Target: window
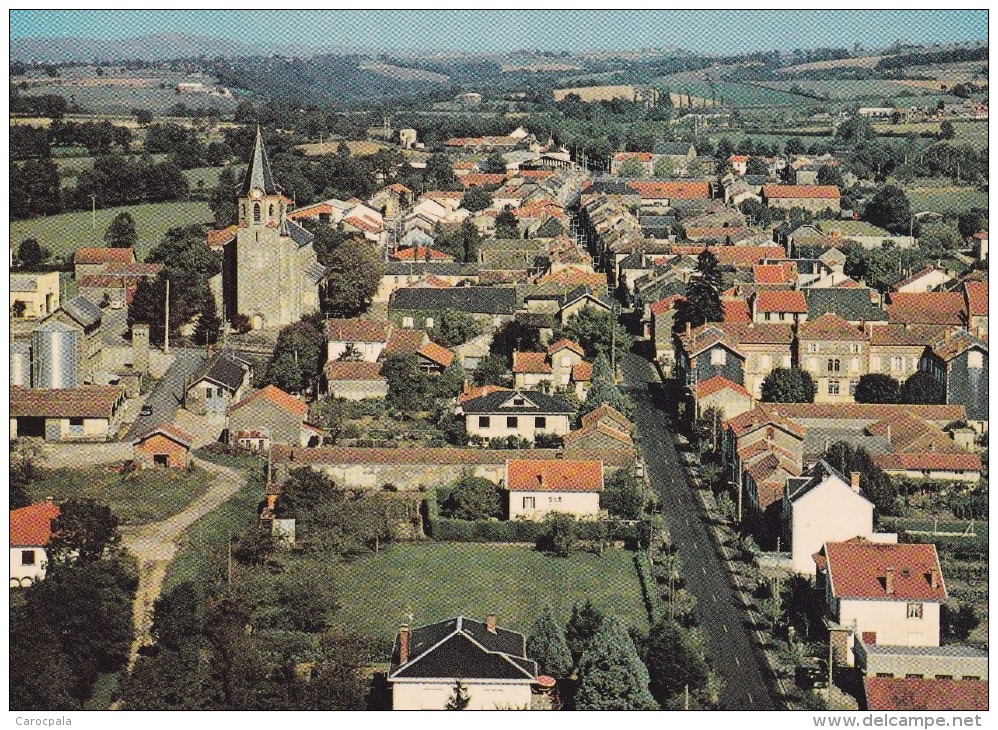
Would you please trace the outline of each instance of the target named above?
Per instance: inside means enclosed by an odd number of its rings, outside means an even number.
[[[850,352],[853,354],[859,354],[861,351],[861,347],[858,343],[854,343],[850,345]]]
[[[711,351],[711,365],[722,365],[722,366],[726,364],[726,353],[722,348],[716,348]]]
[[[892,370],[903,370],[904,366],[904,357],[893,357],[892,360]]]
[[[35,565],[36,561],[36,555],[34,550],[21,550],[21,566]]]
[[[817,353],[818,351],[818,347],[817,343],[808,343],[808,352],[813,353]]]
[[[786,320],[786,313],[784,312],[780,312],[779,315],[779,319],[781,322]]]
[[[525,399],[521,397],[514,397],[513,401],[513,405],[516,406],[524,406],[525,404]]]
[[[518,428],[518,417],[514,416],[510,416],[506,418],[506,424],[507,428]]]
[[[155,454],[153,457],[154,464],[157,466],[167,467],[169,466],[168,455],[166,454]]]
[[[535,508],[535,497],[523,497],[522,502],[523,509],[531,509],[531,510]]]
[[[835,380],[828,381],[827,392],[828,395],[839,395],[840,391],[840,386],[839,381]]]
[[[879,372],[881,368],[881,358],[878,356],[872,356],[870,362],[870,372],[873,373]]]
[[[408,316],[403,317],[403,322],[402,326],[405,328],[412,328],[414,324],[413,318]]]
[[[535,417],[535,429],[543,429],[547,427],[546,421],[546,417]]]
[[[562,497],[560,496],[550,496],[548,499],[549,504],[558,504],[562,502]]]
[[[827,361],[827,369],[829,372],[833,372],[837,373],[841,371],[841,363],[840,359],[836,358],[829,358]]]
[[[253,210],[253,219],[254,223],[261,223],[261,207],[259,203],[254,203]]]
[[[432,317],[427,317],[425,321],[425,328],[427,329],[431,329],[434,325],[434,318]]]
[[[268,214],[270,218],[273,218],[274,216],[275,211],[274,206],[273,204],[270,204]]]
[[[854,397],[855,395],[858,384],[858,381],[849,381],[849,394]]]
[[[940,679],[952,680],[953,679],[953,675],[945,675],[937,674],[936,676],[935,674],[935,679],[939,680]]]
[[[244,219],[246,218],[246,208],[245,204],[241,204],[241,218]]]
[[[486,429],[490,427],[490,417],[486,416],[480,416],[478,420],[478,424],[479,428]]]
[[[924,679],[924,675],[923,674],[915,673],[910,673],[905,675],[906,678]]]
[[[976,351],[968,352],[968,368],[972,368],[979,369],[983,367],[983,353]]]
[[[84,424],[84,420],[85,419],[81,418],[72,417],[68,419],[70,427],[82,427]]]
[[[878,672],[875,676],[882,678],[893,678],[893,674],[889,672]]]
[[[910,619],[923,619],[923,603],[907,603],[907,617]]]
[[[768,372],[772,368],[771,361],[771,356],[767,355],[762,355],[760,359],[759,365],[761,370]]]
[[[767,312],[764,314],[764,318],[766,322],[771,321],[771,313]]]

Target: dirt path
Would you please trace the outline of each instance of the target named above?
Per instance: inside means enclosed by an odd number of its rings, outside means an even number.
[[[133,607],[135,637],[131,649],[128,666],[129,672],[135,663],[139,647],[149,643],[154,602],[160,595],[168,566],[178,550],[177,541],[192,524],[215,509],[237,492],[245,483],[245,477],[236,470],[195,458],[194,463],[212,475],[212,480],[207,491],[192,501],[180,512],[162,521],[139,526],[122,528],[123,545],[136,556],[139,566],[139,580]]]

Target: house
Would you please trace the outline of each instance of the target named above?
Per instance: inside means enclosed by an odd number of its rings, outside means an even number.
[[[60,276],[58,271],[42,273],[10,273],[9,278],[10,311],[13,318],[44,318],[60,307]]]
[[[77,250],[74,255],[74,278],[79,279],[84,276],[101,273],[106,265],[112,263],[121,263],[130,264],[136,262],[136,256],[133,248],[85,247]]]
[[[800,208],[817,213],[829,209],[837,213],[840,209],[840,191],[836,186],[822,185],[765,185],[762,189],[762,200],[767,207],[785,209]]]
[[[514,385],[518,390],[539,389],[549,393],[561,390],[572,389],[578,392],[581,388],[587,390],[592,371],[592,365],[584,361],[585,352],[579,344],[563,338],[557,342],[550,345],[544,353],[514,351],[513,356],[513,365]]]
[[[655,358],[662,370],[665,377],[670,377],[675,360],[675,355],[673,330],[676,304],[685,298],[679,294],[673,294],[664,297],[651,304],[649,308],[651,319],[650,329],[655,350]]]
[[[808,313],[807,305],[804,293],[800,291],[761,290],[751,295],[749,303],[752,321],[765,323],[770,322],[778,322],[797,323],[806,320]]]
[[[59,389],[30,389],[15,387],[10,390],[10,438],[42,438],[48,441],[106,441],[113,437],[120,422],[120,408],[125,398],[123,389],[116,386],[83,385],[75,388]]]
[[[943,269],[932,266],[925,266],[921,270],[892,282],[892,288],[894,292],[907,293],[922,293],[936,291],[953,280],[952,276]]]
[[[26,588],[45,577],[48,562],[47,547],[53,535],[53,523],[60,515],[59,507],[49,499],[48,500],[10,511],[9,535],[10,549],[10,588]]]
[[[939,646],[899,647],[859,641],[855,644],[856,667],[865,677],[892,678],[911,678],[935,680],[989,681],[988,652],[968,645],[950,644]]]
[[[387,380],[381,375],[381,364],[364,361],[328,361],[324,368],[327,391],[330,397],[352,400],[363,400],[369,398],[383,398],[387,396],[388,390]]]
[[[920,361],[927,347],[944,338],[948,327],[939,325],[914,325],[893,323],[870,328],[868,373],[885,373],[902,383],[918,371]]]
[[[337,361],[351,349],[364,361],[371,363],[377,362],[388,341],[392,328],[388,320],[341,319],[332,318],[325,321],[325,331],[327,342],[327,361]]]
[[[965,281],[962,288],[965,304],[966,319],[968,330],[976,332],[979,337],[986,337],[988,333],[988,281]]]
[[[389,261],[385,266],[385,274],[372,301],[379,302],[387,302],[393,292],[416,283],[430,276],[446,281],[452,286],[466,284],[471,285],[479,283],[480,277],[479,272],[480,266],[476,263],[452,263],[417,261]]]
[[[240,401],[251,380],[250,363],[231,352],[223,350],[212,356],[190,379],[185,390],[184,407],[188,410],[199,415],[224,416],[229,406]]]
[[[879,543],[858,537],[843,542],[827,542],[814,557],[817,573],[817,588],[823,597],[832,635],[832,649],[839,663],[854,664],[853,644],[858,641],[869,644],[914,647],[940,645],[940,608],[948,597],[934,544],[901,544]]]
[[[540,434],[563,436],[570,431],[570,421],[576,410],[571,404],[559,398],[539,392],[515,390],[511,392],[496,392],[466,401],[459,406],[459,412],[465,416],[468,436],[487,439],[514,437],[523,438],[533,443]]]
[[[988,344],[965,330],[947,331],[943,338],[926,347],[919,362],[918,369],[930,373],[944,388],[947,403],[965,406],[967,419],[979,423],[979,430],[985,430],[988,419]]]
[[[872,539],[874,505],[860,487],[860,472],[852,472],[848,478],[822,459],[803,477],[788,480],[783,497],[784,538],[789,541],[793,570],[799,574],[815,576],[815,564],[813,556],[825,543],[847,540],[857,536]],[[884,535],[883,541],[897,542],[897,535]]]
[[[480,321],[495,326],[512,319],[518,305],[516,289],[509,287],[464,286],[447,288],[403,288],[396,291],[390,296],[388,307],[390,320],[404,328],[430,329],[442,312],[449,309],[467,312]]]
[[[556,459],[552,460],[507,460],[504,484],[509,496],[508,519],[542,520],[548,514],[557,512],[569,514],[583,518],[594,518],[600,515],[600,495],[604,486],[603,466],[601,461]]]
[[[870,336],[867,331],[851,324],[838,315],[830,312],[800,324],[798,331],[798,360],[800,367],[812,376],[816,385],[815,402],[851,402],[860,377],[867,374]]]
[[[836,288],[812,288],[805,289],[805,296],[807,303],[807,319],[813,320],[827,313],[834,313],[849,323],[858,327],[867,325],[878,326],[888,323],[889,316],[885,311],[872,303],[878,298],[874,291],[866,287]]]
[[[988,682],[976,679],[928,678],[907,676],[902,678],[873,676],[866,676],[864,680],[866,710],[877,711],[914,712],[935,711],[956,711],[969,712],[989,709]]]
[[[191,450],[194,437],[171,424],[163,423],[133,440],[133,461],[139,468],[162,467],[173,469],[187,469],[191,463]]]
[[[630,429],[617,428],[613,423],[606,421],[596,421],[584,425],[578,429],[571,431],[563,437],[563,445],[566,453],[576,453],[582,455],[589,455],[595,452],[621,450],[635,451],[635,445],[630,433]]]
[[[322,432],[306,423],[308,412],[307,404],[273,385],[269,385],[237,401],[227,409],[228,431],[228,441],[252,450],[268,451],[272,444],[278,444],[304,447],[318,442]],[[253,439],[252,443],[242,443],[248,439]]]
[[[531,686],[537,679],[538,672],[537,663],[527,657],[525,636],[521,633],[497,627],[495,614],[489,614],[483,623],[461,616],[411,629],[406,625],[401,626],[394,643],[386,680],[392,690],[392,710],[444,710],[459,680],[467,692],[469,701],[467,709],[482,710],[529,708],[531,701]]]
[[[439,375],[443,373],[451,364],[454,358],[454,354],[446,348],[438,344],[431,341],[427,341],[418,348],[415,353],[417,360],[417,367],[423,372],[428,374]]]
[[[895,293],[890,295],[890,302],[886,307],[888,318],[891,323],[906,324],[929,324],[959,326],[965,326],[965,299],[961,291],[945,292]]]
[[[754,401],[750,392],[743,386],[733,382],[721,376],[715,376],[690,386],[695,405],[695,417],[699,417],[709,409],[713,408],[719,411],[723,420],[727,420],[750,410],[753,406]]]

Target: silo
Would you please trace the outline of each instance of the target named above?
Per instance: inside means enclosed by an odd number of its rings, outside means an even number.
[[[10,386],[31,387],[31,347],[30,343],[21,341],[11,342],[9,346]]]
[[[33,387],[49,389],[70,388],[77,388],[78,358],[79,339],[83,336],[79,330],[65,323],[53,319],[41,324],[33,330],[33,344],[32,348],[34,359],[32,370]]]

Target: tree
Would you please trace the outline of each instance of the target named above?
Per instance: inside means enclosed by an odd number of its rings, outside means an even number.
[[[941,256],[953,250],[962,248],[964,244],[963,239],[957,226],[951,221],[944,221],[925,224],[918,233],[919,247],[927,254],[931,256]]]
[[[199,316],[194,335],[195,344],[214,344],[219,340],[222,323],[218,313],[214,297],[211,296],[203,301],[203,308]]]
[[[527,637],[527,655],[537,661],[540,673],[557,678],[567,678],[572,673],[573,659],[566,640],[564,630],[558,621],[549,605],[545,605],[532,624]]]
[[[279,333],[272,358],[268,366],[264,379],[265,383],[272,383],[283,390],[298,393],[315,383],[325,359],[326,349],[324,333],[312,321],[305,320],[283,327]]]
[[[331,251],[325,261],[320,262],[327,267],[321,290],[324,311],[343,316],[350,316],[362,313],[369,307],[381,282],[385,267],[375,247],[364,238],[353,238]]]
[[[603,355],[599,355],[594,361],[593,373],[590,387],[585,400],[580,407],[578,414],[580,418],[596,409],[603,404],[609,405],[623,414],[629,414],[631,410],[630,404],[614,382],[607,358]]]
[[[941,405],[945,403],[945,388],[929,372],[919,371],[910,376],[901,386],[900,395],[900,402],[913,405]]]
[[[596,634],[605,619],[605,614],[588,599],[581,605],[575,604],[565,630],[566,642],[572,654],[573,660],[577,664],[586,647]]]
[[[448,309],[443,311],[428,333],[431,340],[445,347],[449,348],[466,342],[482,334],[484,330],[484,326],[469,313],[459,310]]]
[[[386,402],[390,407],[406,413],[418,412],[427,408],[429,403],[427,376],[419,370],[416,356],[411,353],[389,355],[384,361],[381,371],[382,375],[387,381],[388,391]]]
[[[938,139],[943,140],[950,140],[955,138],[956,134],[954,126],[952,122],[945,120],[940,125],[940,129],[938,135]]]
[[[146,126],[152,123],[154,116],[151,110],[145,109],[134,109],[133,112],[136,118],[136,122],[141,126]]]
[[[473,381],[478,386],[486,385],[507,386],[511,384],[510,372],[509,367],[504,358],[497,355],[490,355],[480,360],[472,375]]]
[[[662,620],[651,628],[649,637],[644,648],[643,659],[650,677],[650,690],[655,699],[664,707],[688,690],[695,695],[699,695],[706,689],[709,676],[709,669],[702,652],[697,647],[688,631],[672,620]]]
[[[874,373],[861,376],[857,384],[854,398],[857,403],[884,404],[897,404],[901,402],[900,383],[889,375],[881,373]]]
[[[785,144],[785,151],[787,155],[800,155],[805,153],[806,149],[802,140],[797,137],[790,137]]]
[[[32,439],[18,439],[10,442],[10,469],[9,473],[10,485],[9,495],[11,509],[27,506],[32,503],[30,491],[31,484],[40,476],[44,453],[41,443]]]
[[[567,338],[582,346],[588,359],[594,359],[602,355],[608,359],[615,343],[616,346],[616,357],[620,360],[629,350],[633,339],[624,326],[619,323],[615,314],[611,311],[591,306],[587,306],[571,317],[565,325],[559,326],[556,322],[554,339]]]
[[[91,498],[72,498],[60,505],[60,514],[53,524],[54,536],[50,544],[50,563],[81,562],[94,562],[100,560],[112,549],[118,546],[121,540],[121,535],[118,529],[119,521],[110,508]]]
[[[578,525],[575,516],[567,513],[551,512],[546,515],[544,521],[544,531],[538,539],[537,544],[538,549],[546,551],[560,557],[566,557],[570,555],[578,539]]]
[[[581,656],[578,669],[579,682],[575,698],[576,710],[644,710],[657,709],[658,705],[649,690],[650,680],[648,670],[638,656],[631,638],[619,620],[614,616],[607,616]]]
[[[600,507],[608,510],[611,515],[629,520],[638,520],[643,513],[645,503],[643,483],[626,470],[618,470],[607,482],[600,496]]]
[[[445,710],[464,710],[468,707],[470,700],[467,690],[462,683],[460,679],[457,679],[455,685],[453,692],[445,705]]]
[[[814,401],[816,387],[813,379],[810,374],[805,371],[795,368],[774,368],[764,379],[761,385],[761,393],[763,402],[790,403],[809,403]]]
[[[675,173],[675,167],[673,161],[667,156],[661,156],[654,164],[654,176],[658,178],[671,178]]]
[[[820,167],[817,174],[817,182],[821,185],[831,185],[841,189],[844,185],[843,177],[838,167],[826,164]]]
[[[218,182],[209,195],[208,204],[214,215],[214,226],[219,229],[236,224],[238,217],[238,212],[236,196],[236,191],[239,181],[233,167],[224,167],[219,175]]]
[[[988,209],[980,207],[973,207],[960,213],[958,217],[958,227],[960,234],[963,238],[967,238],[983,230],[987,230],[988,226]]]
[[[641,178],[645,177],[645,168],[641,161],[635,158],[629,158],[618,167],[618,176],[624,178]]]
[[[446,517],[465,520],[482,520],[502,517],[502,507],[500,491],[494,483],[484,478],[467,475],[460,479],[451,486],[441,504],[441,513]]]
[[[506,170],[506,162],[502,155],[496,151],[483,161],[479,163],[479,167],[482,173],[487,174],[504,174]]]
[[[518,239],[521,237],[519,231],[518,220],[514,213],[507,208],[502,211],[496,216],[495,227],[495,239]]]
[[[746,174],[754,176],[767,176],[769,172],[769,168],[766,161],[757,156],[751,156],[746,164]]]
[[[720,297],[722,282],[721,274],[716,256],[706,248],[698,255],[696,268],[687,285],[684,299],[677,302],[674,327],[677,332],[685,330],[687,324],[694,328],[709,322],[722,322],[724,317]]]
[[[117,214],[106,230],[104,236],[104,240],[109,247],[114,248],[133,248],[137,243],[138,239],[134,220],[129,212],[125,211]]]
[[[900,235],[908,232],[911,221],[911,210],[910,203],[903,190],[897,186],[888,184],[880,188],[868,204],[864,212],[864,219],[891,232]]]
[[[460,201],[460,207],[464,208],[472,212],[477,212],[491,207],[493,202],[492,195],[482,187],[476,186],[471,186],[467,191]]]
[[[837,442],[821,457],[829,464],[844,474],[859,472],[861,476],[861,486],[874,504],[877,513],[881,515],[891,515],[897,512],[897,489],[894,483],[874,462],[866,450],[861,447],[855,447],[845,442]]]
[[[29,269],[33,269],[39,266],[43,262],[42,249],[36,238],[27,238],[22,241],[18,249],[18,259],[23,267]]]

